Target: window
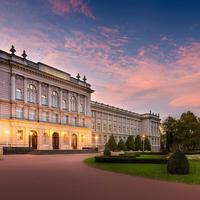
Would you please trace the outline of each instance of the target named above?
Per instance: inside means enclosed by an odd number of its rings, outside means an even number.
[[[36,118],[36,111],[34,110],[29,110],[29,119],[31,120],[35,120]]]
[[[71,123],[73,126],[77,125],[77,117],[72,117],[71,119]]]
[[[83,113],[84,113],[84,109],[85,111],[84,107],[85,101],[84,102],[84,97],[81,97],[80,102],[80,112]]]
[[[85,124],[85,119],[83,117],[81,120],[81,126],[83,126],[84,128]]]
[[[18,141],[23,140],[23,130],[18,130],[17,133],[17,140],[20,140]]]
[[[107,135],[104,135],[104,143],[108,142],[107,141]]]
[[[41,97],[41,101],[42,105],[47,105],[47,96],[43,95]]]
[[[35,86],[31,84],[28,86],[28,101],[32,103],[36,103],[37,95],[37,91]]]
[[[16,99],[18,100],[22,100],[23,98],[22,97],[22,93],[21,89],[16,89]]]
[[[58,114],[54,113],[52,115],[52,121],[53,123],[57,123],[58,121]]]
[[[44,133],[43,136],[43,144],[48,144],[48,140],[49,138],[47,133]]]
[[[48,112],[43,111],[42,114],[42,121],[46,122],[47,120],[48,122]]]
[[[63,122],[64,124],[68,124],[68,116],[63,116]]]
[[[52,94],[52,106],[56,108],[58,108],[59,104],[59,100],[58,93],[55,91],[53,91]]]
[[[76,112],[77,110],[77,102],[76,97],[72,96],[71,99],[71,111]]]
[[[16,118],[22,118],[20,119],[24,118],[24,115],[23,108],[18,107],[17,109],[16,107]]]
[[[68,109],[67,100],[63,100],[62,103],[62,105],[63,109],[67,110]]]

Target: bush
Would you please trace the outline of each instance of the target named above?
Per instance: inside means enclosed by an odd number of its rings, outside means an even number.
[[[3,147],[3,153],[6,154],[26,154],[32,151],[32,148],[30,147]]]
[[[176,152],[171,155],[168,161],[167,168],[168,173],[173,174],[188,174],[189,172],[189,163],[187,158],[184,154],[184,153],[179,150],[176,151]]]
[[[149,158],[144,159],[140,159],[128,157],[120,156],[112,156],[108,157],[104,156],[96,156],[95,159],[96,162],[109,163],[135,163],[152,164],[166,164],[167,162],[167,160],[165,159],[147,159]]]
[[[107,145],[110,150],[112,151],[116,151],[117,149],[117,145],[115,139],[113,135],[111,135],[106,145]]]
[[[144,150],[149,151],[151,151],[151,145],[148,137],[145,137],[144,144]]]
[[[141,136],[139,135],[137,135],[135,139],[135,150],[137,151],[142,150],[142,145]]]
[[[107,146],[109,145],[106,145],[104,151],[104,156],[111,156],[111,152],[109,147]]]
[[[128,151],[133,150],[135,149],[134,138],[133,136],[128,136],[127,140],[126,141],[126,146]]]
[[[117,149],[120,151],[127,151],[127,148],[123,140],[121,138],[120,141],[118,143]]]

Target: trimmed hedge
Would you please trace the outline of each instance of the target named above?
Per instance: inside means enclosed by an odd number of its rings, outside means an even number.
[[[168,155],[168,152],[141,152],[141,155]]]
[[[111,163],[136,163],[153,164],[167,164],[167,159],[140,159],[128,157],[122,156],[109,156],[111,157],[105,156],[96,156],[95,159],[96,162]]]
[[[26,154],[32,151],[33,149],[30,147],[3,147],[3,153],[6,154]]]

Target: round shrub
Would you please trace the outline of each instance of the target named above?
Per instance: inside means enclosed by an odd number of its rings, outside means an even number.
[[[111,151],[109,147],[107,146],[109,145],[106,145],[104,151],[104,156],[111,156]]]
[[[168,161],[167,168],[168,173],[173,174],[188,174],[189,172],[189,163],[187,158],[184,154],[184,153],[179,150],[176,151],[176,152],[171,155]]]

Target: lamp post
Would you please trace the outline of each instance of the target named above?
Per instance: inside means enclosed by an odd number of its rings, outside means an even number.
[[[97,143],[98,137],[96,134],[95,139],[96,143],[96,147],[98,147]]]
[[[144,151],[144,145],[145,135],[142,135],[143,147],[143,153]]]
[[[6,138],[6,145],[8,148],[9,143],[8,145],[9,140],[8,142],[9,138],[9,130],[5,130]]]

